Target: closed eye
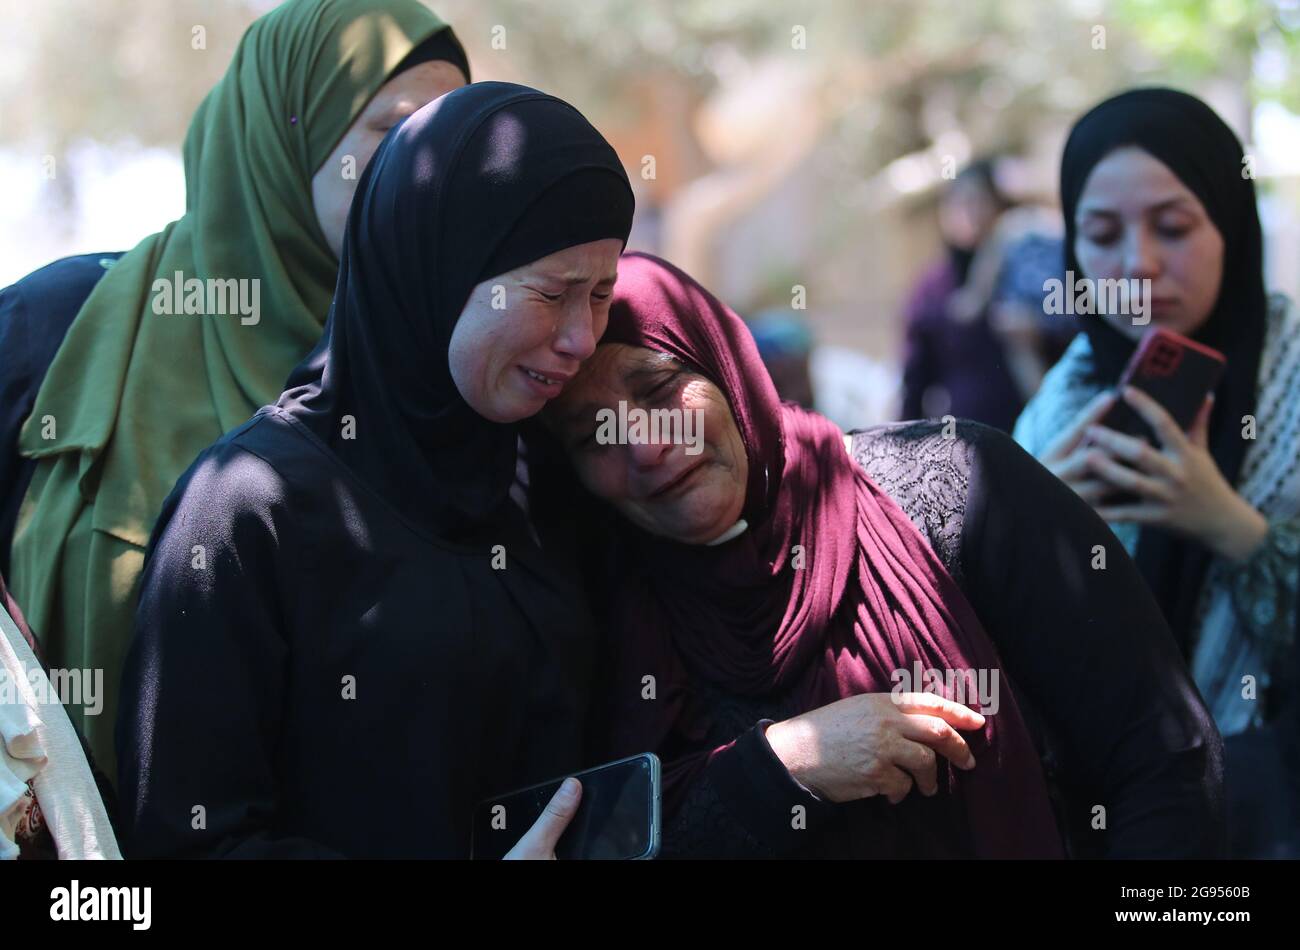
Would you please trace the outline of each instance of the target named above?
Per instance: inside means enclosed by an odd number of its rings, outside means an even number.
[[[1105,246],[1115,241],[1118,237],[1117,231],[1111,229],[1102,230],[1083,231],[1083,236],[1089,241],[1100,246]]]
[[[593,428],[586,436],[581,438],[572,445],[572,449],[585,451],[590,449],[596,445],[596,440],[597,430]]]
[[[646,391],[643,398],[647,400],[652,400],[665,397],[670,393],[672,388],[678,380],[680,375],[680,371],[673,371]]]

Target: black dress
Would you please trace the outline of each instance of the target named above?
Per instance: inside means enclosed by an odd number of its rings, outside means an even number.
[[[946,435],[943,422],[913,422],[876,427],[853,434],[853,455],[878,485],[909,515],[967,596],[1000,655],[1040,754],[1068,853],[1074,857],[1171,858],[1224,857],[1221,740],[1137,570],[1113,535],[1090,509],[1006,436],[984,425],[962,422]],[[764,739],[765,724],[803,712],[789,697],[773,696],[760,703],[698,687],[701,700],[711,706],[714,729],[705,746],[721,747],[665,824],[662,854],[667,857],[854,857],[856,837],[871,834],[873,816],[890,805],[881,798],[838,804],[817,799],[795,782]],[[1108,552],[1105,570],[1094,569],[1096,544]],[[794,807],[803,806],[804,823],[791,821]]]
[[[268,407],[204,452],[179,482],[163,508],[147,558],[134,645],[126,663],[117,742],[142,754],[123,757],[120,777],[125,853],[131,857],[468,857],[471,809],[483,798],[581,768],[580,735],[588,698],[592,631],[575,577],[559,572],[565,560],[550,549],[544,561],[513,504],[501,526],[452,546],[424,533],[360,481],[298,421],[280,408]]]

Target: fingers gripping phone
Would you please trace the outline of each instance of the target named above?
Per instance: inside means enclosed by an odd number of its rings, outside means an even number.
[[[1119,389],[1129,386],[1140,389],[1158,402],[1184,431],[1189,430],[1207,397],[1217,386],[1226,367],[1226,358],[1216,350],[1167,329],[1154,327],[1145,334],[1119,379]],[[1154,446],[1160,446],[1160,441],[1150,426],[1125,400],[1119,398],[1098,422],[1104,427],[1146,440]],[[1108,505],[1131,505],[1140,501],[1140,497],[1128,491],[1118,491],[1104,499]]]
[[[1119,387],[1132,386],[1148,394],[1163,407],[1184,431],[1190,429],[1207,397],[1217,386],[1226,367],[1226,358],[1216,350],[1167,329],[1156,327],[1146,333],[1121,376]],[[1158,440],[1148,424],[1123,399],[1118,399],[1099,422],[1103,426],[1127,434],[1148,439],[1154,445],[1160,445]]]
[[[660,840],[660,762],[653,753],[645,753],[609,763],[575,774],[583,789],[578,810],[556,846],[556,858],[563,860],[614,860],[647,859],[657,856]],[[532,826],[566,777],[562,777],[487,799],[476,806],[472,829],[471,858],[477,860],[500,860]]]

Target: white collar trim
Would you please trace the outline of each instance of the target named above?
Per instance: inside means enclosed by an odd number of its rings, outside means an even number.
[[[706,546],[717,546],[733,539],[741,534],[747,529],[748,525],[746,520],[742,518],[719,536],[713,540],[706,543]]]

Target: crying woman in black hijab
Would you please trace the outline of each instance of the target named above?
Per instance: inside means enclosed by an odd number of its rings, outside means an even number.
[[[389,134],[363,176],[349,218],[333,305],[320,346],[294,371],[281,398],[201,454],[167,500],[151,543],[118,730],[129,853],[140,855],[467,857],[473,807],[488,796],[578,769],[591,672],[591,627],[561,544],[537,535],[511,491],[516,472],[516,424],[540,411],[590,355],[602,331],[634,204],[616,153],[575,109],[554,98],[518,85],[481,83],[446,94]],[[206,826],[195,831],[191,808],[204,802]]]
[[[1169,89],[1138,89],[1108,99],[1081,118],[1070,133],[1061,165],[1061,193],[1066,229],[1066,268],[1078,278],[1137,281],[1142,289],[1129,312],[1084,316],[1080,333],[1016,424],[1015,437],[1096,509],[1136,560],[1190,662],[1194,677],[1225,739],[1230,836],[1237,856],[1300,856],[1295,840],[1300,768],[1296,745],[1297,589],[1300,585],[1300,321],[1286,297],[1266,293],[1252,161],[1230,128],[1200,99]],[[1113,391],[1149,320],[1223,352],[1227,372],[1186,432],[1163,407],[1140,391]],[[1125,435],[1100,423],[1118,399],[1143,418],[1155,437],[1150,441]]]

